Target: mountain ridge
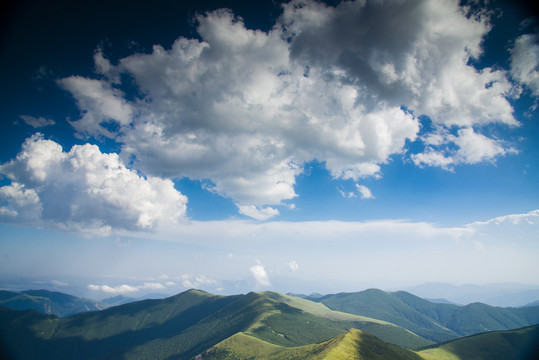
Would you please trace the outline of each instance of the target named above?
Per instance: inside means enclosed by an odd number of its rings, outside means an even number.
[[[343,312],[366,316],[388,321],[410,330],[415,333],[434,342],[443,342],[459,337],[487,331],[503,330],[512,329],[539,323],[539,307],[515,308],[507,308],[495,307],[480,303],[474,303],[462,306],[452,304],[434,303],[404,291],[388,292],[377,289],[369,289],[359,292],[331,294],[313,300],[324,304],[331,309]]]
[[[374,321],[348,321],[330,319],[314,315],[259,293],[252,292],[244,295],[220,296],[196,290],[190,290],[165,299],[139,301],[94,312],[86,312],[64,318],[41,314],[31,310],[19,311],[0,308],[0,326],[1,342],[16,359],[55,359],[65,357],[68,353],[72,358],[85,359],[101,358],[105,359],[174,358],[189,359],[237,333],[242,332],[278,346],[293,347],[322,342],[335,337],[352,327],[360,327],[388,341],[407,347],[418,347],[432,343],[400,327]]]

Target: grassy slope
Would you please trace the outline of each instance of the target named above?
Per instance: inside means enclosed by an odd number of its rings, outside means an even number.
[[[539,358],[539,325],[513,330],[491,332],[473,335],[455,340],[419,351],[418,354],[426,360],[503,360],[507,359],[518,360],[529,360]]]
[[[427,339],[437,342],[447,341],[462,336],[488,331],[512,329],[539,323],[539,307],[523,308],[502,308],[494,307],[483,304],[472,304],[465,306],[433,303],[405,292],[390,293],[374,289],[370,289],[357,293],[344,293],[326,296],[318,300],[331,309],[385,320],[407,329]]]
[[[381,360],[385,359],[420,360],[421,358],[413,352],[384,342],[371,335],[355,329],[350,330],[334,338],[321,343],[290,348],[274,345],[243,333],[237,334],[213,347],[200,356],[199,359],[212,360],[234,359],[239,360],[260,360],[264,359],[271,360],[300,360],[304,359],[315,360],[351,360],[358,359]]]
[[[357,325],[379,333],[395,343],[416,348],[430,343],[396,326],[380,324],[375,322],[339,321],[314,315],[263,295],[254,293],[234,296],[217,296],[193,290],[166,299],[135,302],[97,312],[85,313],[62,319],[31,312],[0,311],[0,336],[19,359],[33,359],[38,354],[41,359],[64,358],[68,353],[70,358],[86,359],[101,358],[147,359],[190,358],[239,332],[243,332],[280,346],[292,347],[316,343],[332,338]]]
[[[301,310],[306,313],[296,318],[304,320],[296,321],[285,314],[268,320],[265,325],[264,330],[273,327],[286,326],[288,325],[279,323],[286,322],[297,328],[295,332],[310,332],[312,327],[325,327],[325,332],[329,335],[325,338],[333,337],[351,328],[359,329],[370,333],[378,337],[384,341],[408,348],[416,348],[432,342],[418,336],[407,330],[388,322],[362,316],[346,313],[331,310],[322,304],[299,298],[280,294],[273,292],[265,292],[261,294],[293,307]],[[279,343],[277,339],[268,336],[265,339],[272,342]],[[282,345],[292,346],[298,344],[284,343]],[[334,328],[330,332],[326,328]],[[262,337],[261,333],[256,336]]]
[[[354,321],[372,322],[384,325],[395,325],[386,321],[376,319],[368,317],[332,310],[322,303],[312,301],[297,297],[282,294],[275,292],[267,291],[261,293],[261,294],[294,307],[302,310],[308,313],[333,320]]]
[[[79,314],[69,318],[60,319],[28,311],[23,313],[4,311],[0,312],[0,328],[4,345],[14,354],[14,358],[29,359],[36,358],[37,353],[41,359],[52,359],[65,358],[67,353],[72,358],[84,359],[105,358],[166,358],[173,355],[180,355],[186,358],[212,345],[217,342],[230,336],[241,329],[226,323],[203,324],[197,327],[198,323],[232,303],[240,297],[220,297],[197,291],[190,291],[162,300],[148,300],[132,303],[98,312]],[[234,324],[246,326],[239,317]],[[179,345],[170,342],[175,338],[180,341]],[[140,350],[132,353],[132,349]]]

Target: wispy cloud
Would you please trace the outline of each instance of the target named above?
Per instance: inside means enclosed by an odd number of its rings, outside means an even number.
[[[516,39],[512,48],[510,49],[511,53],[511,67],[510,72],[512,77],[522,84],[529,88],[536,97],[539,96],[539,34],[535,33],[536,34],[526,34],[522,35]]]
[[[55,123],[55,121],[39,116],[41,117],[35,117],[27,115],[21,115],[20,118],[27,124],[33,127],[34,128],[40,128],[52,125],[56,124]]]
[[[204,275],[197,275],[185,274],[181,276],[181,282],[183,287],[188,288],[198,288],[202,285],[209,285],[214,284],[217,282],[213,279],[209,278]]]
[[[115,286],[101,285],[89,284],[88,287],[90,290],[103,292],[109,294],[124,294],[137,292],[141,290],[162,290],[166,288],[163,284],[156,282],[150,283],[145,283],[141,285],[132,285],[124,284]]]
[[[287,262],[287,264],[288,266],[291,271],[297,271],[299,270],[299,266],[297,262],[294,260]]]

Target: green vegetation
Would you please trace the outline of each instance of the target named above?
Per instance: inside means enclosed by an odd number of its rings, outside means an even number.
[[[453,333],[445,324],[472,324],[466,319],[457,319],[464,313],[472,319],[483,319],[480,326],[492,326],[489,320],[498,323],[497,316],[505,315],[507,323],[513,323],[522,317],[528,317],[528,321],[534,321],[535,308],[509,309],[493,308],[478,303],[465,307],[439,308],[434,304],[406,293],[386,293],[372,289],[365,294],[340,294],[322,298],[320,303],[271,292],[229,296],[218,296],[196,290],[190,290],[165,299],[138,301],[98,311],[81,313],[65,319],[32,311],[15,311],[0,306],[0,352],[0,358],[15,359],[56,359],[61,358],[94,359],[192,359],[199,355],[206,359],[337,359],[341,358],[374,359],[419,359],[417,354],[409,350],[434,344],[412,332],[415,328],[428,334],[427,326]],[[425,349],[420,353],[422,357],[457,359],[475,345],[464,346],[465,342],[451,342],[436,348]],[[386,319],[377,320],[372,316],[350,314],[329,309],[339,303],[343,310],[358,310],[371,309],[371,313]],[[522,350],[519,336],[503,335],[509,345]],[[407,329],[389,322],[389,318],[411,327]],[[358,302],[358,295],[363,296],[364,303]],[[1,293],[0,297],[9,298],[9,294]]]
[[[20,292],[15,292],[0,290],[0,305],[11,309],[20,310],[34,310],[46,314],[53,314],[62,317],[67,317],[82,312],[102,310],[108,306],[92,300],[84,299],[58,292],[53,292],[45,290],[32,290]]]
[[[352,329],[334,338],[320,343],[296,347],[286,347],[274,345],[243,333],[237,334],[211,348],[196,358],[200,360],[223,360],[227,359],[244,360],[260,360],[264,359],[271,360],[300,360],[304,359],[315,360],[352,360],[356,359],[383,360],[387,359],[414,360],[421,360],[419,356],[413,352],[394,345],[387,344],[373,336],[355,329]]]
[[[487,331],[506,330],[532,325],[539,323],[539,307],[513,308],[500,308],[478,303],[462,306],[447,304],[433,303],[403,291],[390,293],[375,289],[371,289],[360,292],[354,293],[342,293],[315,299],[333,310],[370,317],[387,321],[409,330],[426,339],[436,342],[448,341],[459,337]]]
[[[500,331],[478,334],[462,338],[438,345],[419,351],[418,354],[426,360],[504,360],[508,359],[517,360],[529,360],[539,358],[539,325],[508,331]]]
[[[318,316],[261,294],[252,293],[234,296],[216,296],[201,291],[191,290],[166,299],[134,302],[97,312],[81,313],[68,318],[59,318],[30,311],[21,312],[4,309],[0,312],[0,340],[13,359],[53,359],[69,357],[81,359],[101,358],[106,359],[120,358],[129,359],[188,359],[201,353],[222,341],[242,332],[278,346],[295,347],[322,342],[337,336],[350,328],[357,327],[376,334],[384,340],[408,347],[426,346],[432,343],[394,325],[354,316],[345,321],[327,317]]]
[[[304,311],[311,314],[333,320],[356,321],[371,322],[386,325],[395,325],[386,321],[385,321],[363,316],[332,310],[322,303],[310,301],[302,298],[281,294],[276,292],[267,291],[262,293],[264,295],[273,299]]]

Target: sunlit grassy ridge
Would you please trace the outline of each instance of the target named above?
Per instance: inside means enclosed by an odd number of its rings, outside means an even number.
[[[515,360],[530,360],[537,359],[539,355],[539,325],[512,330],[489,332],[465,337],[445,343],[441,344],[419,351],[418,354],[426,360],[504,360],[508,359]]]
[[[223,360],[227,359],[244,360],[346,360],[421,360],[533,360],[538,358],[539,352],[539,325],[508,331],[492,332],[474,335],[438,345],[416,352],[383,342],[372,335],[355,329],[350,330],[330,340],[316,344],[296,347],[285,347],[272,344],[243,333],[237,334],[223,341],[200,355],[197,359],[204,360]]]
[[[275,292],[268,291],[260,293],[266,296],[294,307],[302,310],[308,313],[333,320],[354,321],[372,322],[384,325],[389,325],[396,326],[389,322],[369,317],[332,310],[322,303],[321,303],[311,301],[301,298],[282,294]]]
[[[321,343],[289,348],[268,343],[243,333],[237,334],[211,348],[198,358],[206,360],[222,360],[226,359],[247,360],[304,360],[356,360],[367,359],[380,360],[384,359],[421,360],[419,356],[413,352],[396,346],[385,343],[371,335],[355,329],[351,329],[346,332],[332,339]]]

